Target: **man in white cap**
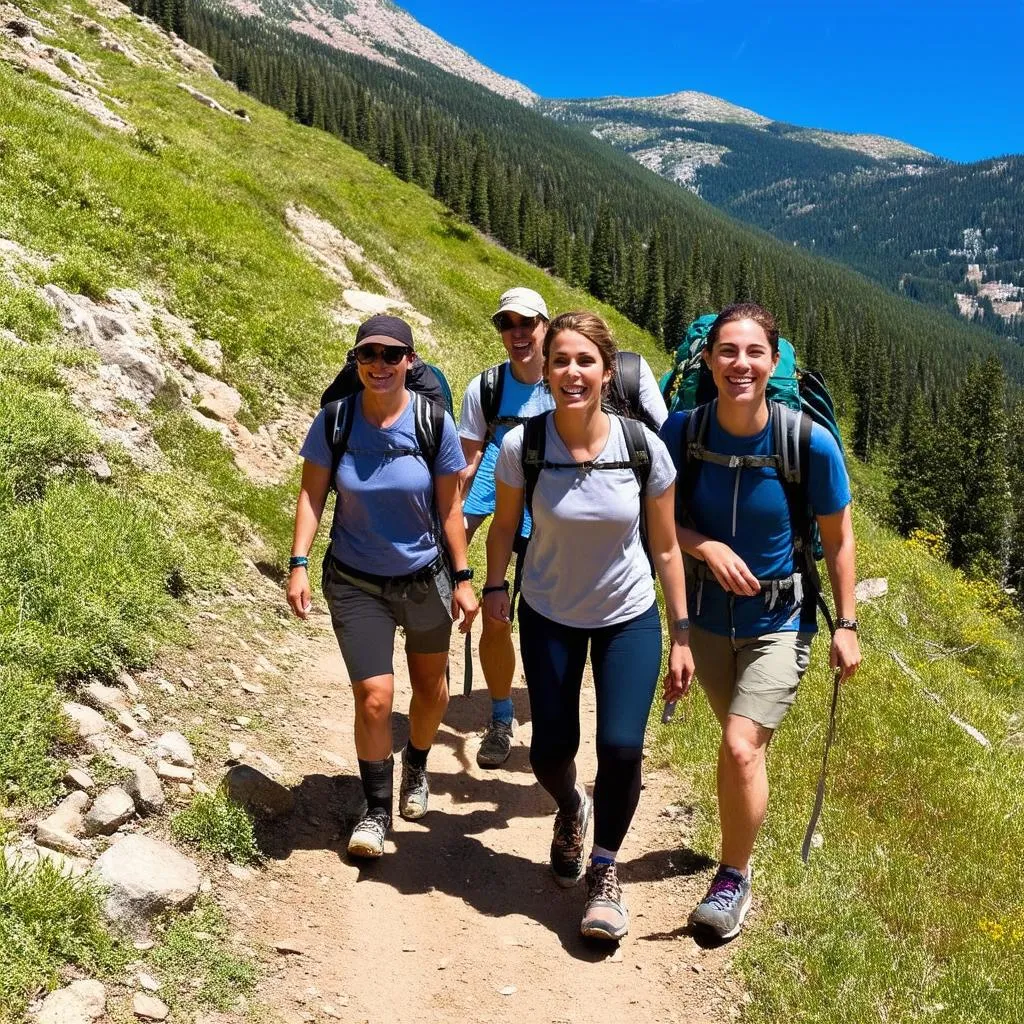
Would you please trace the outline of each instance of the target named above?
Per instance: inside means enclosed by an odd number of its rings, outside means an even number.
[[[549,318],[546,302],[535,290],[517,286],[504,293],[492,318],[507,352],[508,361],[484,371],[469,383],[462,402],[459,433],[466,464],[463,488],[471,486],[463,504],[469,541],[481,524],[495,508],[494,470],[502,439],[510,428],[552,408],[553,402],[543,383],[543,342]],[[511,624],[484,617],[479,655],[492,705],[491,719],[476,756],[480,767],[499,767],[509,756],[514,729],[511,692],[515,666],[515,655],[511,637]],[[529,533],[529,523],[524,523],[525,536]]]
[[[494,470],[503,437],[513,427],[554,408],[554,402],[543,382],[543,343],[549,319],[546,301],[535,290],[515,286],[504,293],[492,318],[508,354],[508,361],[489,368],[469,382],[462,402],[459,435],[467,466],[463,478],[464,509],[468,543],[495,506]],[[511,691],[515,667],[515,654],[511,637],[511,625],[484,615],[479,655],[492,705],[491,718],[476,756],[479,767],[498,767],[509,757],[514,727]],[[657,431],[668,415],[651,367],[638,354],[619,352],[616,373],[616,384],[622,387],[621,410]],[[532,524],[525,512],[521,535],[528,538]],[[627,373],[624,358],[628,358],[633,372]],[[632,383],[623,383],[628,375]]]

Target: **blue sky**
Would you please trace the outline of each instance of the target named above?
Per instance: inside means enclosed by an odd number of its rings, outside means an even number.
[[[1024,0],[888,0],[871,0],[813,3],[808,0],[565,0],[398,0],[416,18],[493,69],[517,79],[547,98],[623,95],[644,96],[690,89],[711,93],[772,118],[805,126],[890,135],[953,160],[968,161],[1024,150]]]

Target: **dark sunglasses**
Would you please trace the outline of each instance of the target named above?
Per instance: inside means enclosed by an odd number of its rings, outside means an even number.
[[[353,352],[355,360],[362,365],[369,365],[381,358],[387,365],[398,365],[412,350],[405,346],[374,346],[366,345],[355,348]]]
[[[509,331],[521,327],[528,330],[533,330],[542,318],[538,315],[531,317],[526,317],[520,316],[517,320],[513,320],[508,314],[500,313],[492,319],[499,332]]]

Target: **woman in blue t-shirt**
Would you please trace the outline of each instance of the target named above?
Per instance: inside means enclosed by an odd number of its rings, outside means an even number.
[[[754,303],[741,303],[723,309],[709,331],[704,356],[719,395],[706,414],[708,427],[697,477],[677,535],[686,558],[691,625],[690,638],[698,679],[723,730],[717,769],[722,842],[721,863],[707,894],[691,916],[691,923],[726,939],[737,935],[751,903],[750,857],[767,809],[766,751],[772,737],[795,698],[797,686],[808,665],[811,641],[816,628],[814,603],[801,599],[805,588],[794,557],[793,531],[785,492],[772,460],[775,450],[766,387],[778,361],[778,330],[772,314]],[[861,660],[855,616],[855,556],[848,480],[841,452],[830,432],[816,424],[811,429],[809,466],[804,466],[810,502],[819,530],[836,606],[837,628],[830,649],[830,663],[845,679],[855,672]],[[671,415],[660,432],[682,475],[685,465],[688,412]]]
[[[407,369],[415,359],[411,328],[400,318],[376,315],[359,327],[353,352],[362,389],[344,401],[354,403],[350,432],[332,482],[331,469],[335,463],[322,409],[312,424],[301,452],[304,461],[290,565],[288,601],[296,615],[306,619],[312,603],[306,563],[332,483],[337,491],[329,551],[324,563],[323,588],[356,701],[355,744],[368,809],[351,834],[347,851],[354,857],[380,857],[392,819],[393,771],[391,716],[394,688],[393,650],[396,628],[402,625],[413,696],[409,712],[409,739],[403,755],[399,810],[404,819],[419,819],[427,812],[426,757],[447,706],[446,666],[453,619],[461,613],[460,631],[467,632],[479,608],[467,566],[465,533],[458,477],[465,464],[453,419],[445,412],[432,466],[422,449],[416,418],[417,404],[427,400],[405,389]],[[451,567],[442,555],[440,529]]]

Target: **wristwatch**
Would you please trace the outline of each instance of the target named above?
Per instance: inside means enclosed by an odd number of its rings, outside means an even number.
[[[474,572],[473,568],[467,568],[453,572],[452,581],[455,586],[463,582],[471,581],[474,576]]]
[[[851,630],[856,633],[858,632],[858,623],[856,619],[842,618],[837,618],[835,624],[835,628],[837,631],[841,629]]]

